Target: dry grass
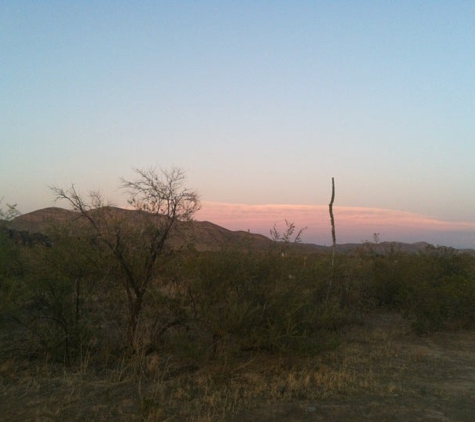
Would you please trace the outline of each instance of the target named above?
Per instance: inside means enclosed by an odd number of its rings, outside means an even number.
[[[411,334],[406,323],[399,318],[392,316],[379,319],[371,325],[354,327],[345,334],[338,349],[309,358],[297,358],[290,356],[248,356],[239,360],[216,360],[200,367],[175,362],[170,358],[155,355],[137,356],[112,369],[97,374],[87,363],[79,367],[77,371],[65,371],[47,363],[19,363],[12,359],[4,361],[0,366],[0,393],[3,399],[0,409],[4,421],[80,421],[84,420],[105,421],[195,421],[306,420],[312,416],[316,421],[315,409],[326,410],[338,421],[338,414],[347,408],[346,403],[362,403],[370,400],[371,414],[377,415],[378,404],[416,394],[440,400],[450,397],[450,389],[442,384],[419,382],[437,366],[437,347],[427,348],[428,340],[420,339]],[[472,399],[473,388],[467,383],[467,389],[458,392]],[[475,360],[467,354],[467,365]]]

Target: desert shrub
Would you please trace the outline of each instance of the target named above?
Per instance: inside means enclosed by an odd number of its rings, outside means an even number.
[[[15,333],[16,349],[26,351],[29,355],[46,354],[53,359],[71,363],[91,344],[96,320],[92,306],[96,283],[96,271],[87,254],[90,248],[76,238],[64,236],[55,239],[51,247],[40,244],[22,248],[20,252],[22,263],[22,278],[16,282],[21,288],[22,294],[16,298],[9,312],[10,330]]]
[[[328,253],[320,253],[308,258],[304,273],[313,298],[313,303],[319,310],[319,326],[325,329],[334,330],[339,330],[348,325],[361,322],[363,315],[374,309],[374,292],[370,285],[371,267],[366,259],[357,254],[336,254],[334,258]]]
[[[372,247],[366,247],[358,252],[360,258],[366,262],[365,273],[366,282],[364,287],[366,290],[366,296],[372,304],[375,309],[392,310],[400,310],[402,303],[405,299],[404,288],[405,285],[404,280],[406,276],[406,269],[410,262],[409,255],[394,248],[390,247],[380,252],[376,252]]]
[[[27,251],[26,270],[23,283],[25,293],[12,314],[24,348],[35,354],[47,355],[55,360],[73,364],[87,354],[96,362],[120,360],[128,350],[127,335],[129,304],[123,290],[123,275],[114,258],[100,249],[87,230],[78,233],[73,227],[57,227],[50,232],[51,246],[37,245]],[[177,316],[183,308],[176,298],[165,295],[158,279],[144,298],[144,313],[139,319],[136,340],[137,350],[144,351],[150,349],[164,331],[164,326]],[[157,268],[164,265],[163,259],[156,261]],[[143,257],[138,254],[135,258],[138,262]]]
[[[353,253],[332,255],[325,253],[304,255],[288,243],[274,243],[269,250],[254,248],[252,243],[226,248],[218,252],[198,252],[188,248],[177,251],[166,250],[154,261],[153,276],[144,295],[134,340],[135,353],[145,356],[151,353],[194,365],[212,359],[225,359],[251,353],[312,354],[336,346],[340,329],[361,320],[367,314],[379,310],[400,312],[410,319],[418,332],[451,328],[467,328],[475,325],[475,257],[448,248],[431,247],[419,254],[404,253],[394,248],[379,249],[366,245]],[[9,327],[16,321],[15,336],[22,348],[33,354],[46,355],[56,360],[73,364],[87,353],[95,363],[124,359],[128,338],[129,302],[124,290],[123,273],[115,258],[101,249],[87,231],[77,232],[69,228],[57,228],[50,235],[51,242],[20,247],[0,233],[0,315],[8,315]],[[139,269],[145,257],[133,248],[140,238],[131,236],[123,239],[128,240],[128,262]]]
[[[341,308],[333,302],[326,300],[325,278],[318,279],[312,269],[321,268],[317,265],[304,264],[303,256],[289,256],[283,259],[280,253],[268,252],[252,253],[234,250],[220,252],[201,255],[194,264],[194,277],[189,289],[191,318],[201,340],[207,342],[208,346],[200,349],[207,350],[209,356],[214,357],[222,354],[263,351],[267,352],[304,353],[317,352],[334,344],[333,337],[328,333],[340,323],[335,323],[341,316]]]
[[[371,245],[360,249],[357,253],[359,259],[364,262],[364,268],[361,273],[367,278],[366,289],[368,289],[366,297],[370,297],[375,309],[390,310],[401,312],[413,321],[415,328],[419,331],[433,330],[461,324],[466,326],[470,318],[470,304],[461,312],[461,298],[466,302],[471,303],[473,279],[473,258],[466,254],[462,254],[451,248],[430,246],[423,252],[417,254],[405,253],[393,248],[384,249],[377,252]]]
[[[370,304],[369,308],[385,310],[399,311],[412,321],[415,329],[419,332],[449,328],[458,328],[471,326],[475,321],[475,284],[474,257],[460,252],[452,248],[428,246],[425,251],[415,254],[402,252],[393,247],[375,249],[373,244],[367,244],[353,254],[353,274],[359,278],[362,288],[365,292],[362,297]]]
[[[405,296],[403,304],[403,310],[408,317],[413,320],[414,328],[419,332],[452,328],[467,328],[475,325],[475,259],[471,255],[460,253],[452,248],[440,247],[429,247],[425,252],[412,257],[411,264],[406,266],[406,272],[404,280],[404,290]]]
[[[22,279],[24,275],[24,265],[19,247],[8,235],[7,230],[0,226],[0,323],[6,318],[8,313],[12,311],[15,307],[16,302],[20,299],[23,293]]]

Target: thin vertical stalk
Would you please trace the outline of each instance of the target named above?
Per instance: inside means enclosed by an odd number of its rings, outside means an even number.
[[[326,300],[328,300],[332,286],[333,280],[335,276],[335,272],[334,263],[335,259],[336,241],[336,237],[335,224],[333,212],[333,205],[335,197],[335,184],[333,176],[332,179],[332,191],[331,200],[329,204],[329,211],[331,223],[332,243],[332,262],[331,260],[332,273],[329,282]]]
[[[332,243],[332,267],[334,266],[334,262],[336,245],[336,237],[335,224],[333,212],[333,205],[335,197],[335,186],[334,179],[332,176],[332,191],[331,200],[329,204],[329,210],[331,223]]]

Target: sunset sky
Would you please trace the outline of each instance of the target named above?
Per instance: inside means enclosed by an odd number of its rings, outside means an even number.
[[[39,1],[3,0],[0,4],[0,198],[26,212],[55,205],[49,186],[75,185],[82,193],[97,189],[121,207],[126,203],[118,188],[120,177],[133,178],[133,168],[178,166],[187,172],[187,184],[199,192],[204,206],[196,218],[229,227],[267,234],[274,223],[283,228],[285,218],[304,230],[303,241],[331,245],[328,210],[333,176],[336,184],[335,213],[338,243],[365,241],[379,232],[381,240],[421,241],[458,247],[475,247],[475,3],[471,1],[174,1]]]

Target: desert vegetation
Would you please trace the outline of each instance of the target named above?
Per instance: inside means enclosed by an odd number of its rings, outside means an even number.
[[[128,420],[230,420],[258,404],[327,398],[333,395],[363,390],[381,393],[381,380],[392,369],[383,365],[385,358],[402,352],[388,342],[391,330],[364,331],[371,322],[390,314],[412,336],[474,329],[475,321],[475,256],[446,247],[431,246],[419,253],[405,253],[396,247],[378,248],[370,242],[349,253],[304,253],[295,246],[300,236],[291,222],[282,234],[274,227],[269,247],[255,246],[252,236],[220,245],[219,250],[197,250],[190,220],[199,206],[198,194],[183,187],[183,174],[177,170],[161,172],[137,170],[137,180],[123,182],[135,210],[118,210],[95,193],[85,199],[74,189],[52,188],[55,196],[70,202],[76,218],[52,223],[37,240],[24,242],[8,229],[7,220],[17,216],[16,208],[10,206],[0,214],[3,220],[0,235],[0,322],[1,388],[6,391],[28,385],[23,394],[38,393],[47,379],[54,379],[71,392],[70,401],[38,403],[34,410],[37,420],[108,420],[122,417]],[[363,378],[355,376],[355,368],[368,363],[354,344],[370,343],[373,357],[381,366],[378,374],[368,372]],[[86,400],[88,388],[97,392],[103,402],[89,398],[90,405],[74,411],[72,404]],[[383,393],[398,391],[401,387],[395,382],[384,384]],[[12,420],[24,420],[18,409],[6,416]]]

